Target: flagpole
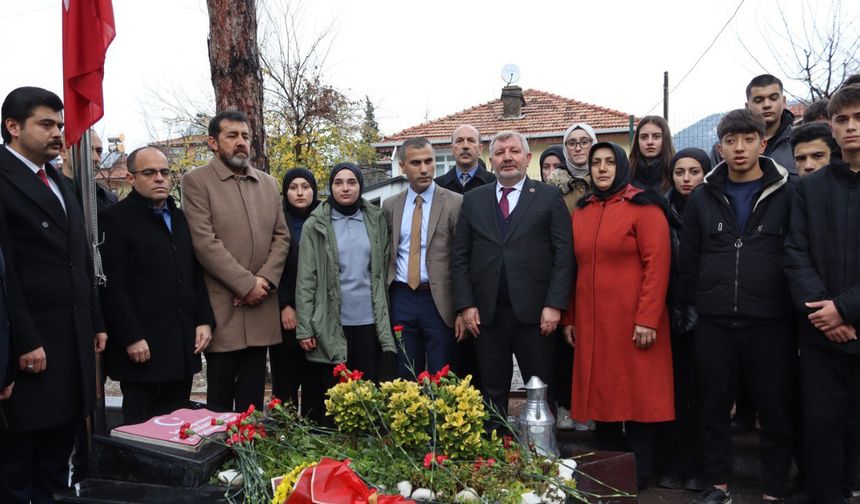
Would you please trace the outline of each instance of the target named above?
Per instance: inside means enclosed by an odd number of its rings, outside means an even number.
[[[98,288],[104,279],[98,247],[100,241],[98,233],[95,172],[93,167],[91,141],[89,128],[83,134],[79,143],[72,146],[72,159],[77,188],[80,192],[83,212],[85,232],[89,244],[93,267],[93,288]],[[95,365],[96,401],[95,410],[88,415],[87,421],[88,439],[91,440],[93,433],[106,434],[106,411],[104,391],[104,384],[102,368],[103,364],[100,354],[95,354]]]

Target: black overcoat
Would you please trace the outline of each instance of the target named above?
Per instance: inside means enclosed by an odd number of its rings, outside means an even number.
[[[201,369],[200,355],[193,355],[196,326],[208,324],[214,329],[215,323],[200,267],[193,254],[190,234],[184,214],[169,197],[166,203],[171,214],[172,232],[168,230],[162,216],[156,214],[150,203],[133,190],[125,199],[99,214],[99,225],[103,238],[101,253],[107,280],[100,293],[109,339],[106,351],[106,370],[113,380],[143,383],[153,383],[187,379]],[[134,363],[128,356],[125,347],[145,338],[152,354],[150,360],[144,363]]]
[[[91,254],[84,227],[83,213],[74,195],[55,168],[46,164],[46,173],[57,184],[65,202],[65,211],[53,192],[21,161],[4,146],[0,146],[0,198],[5,210],[5,219],[11,243],[11,255],[15,258],[14,269],[7,274],[14,275],[24,300],[11,306],[16,352],[20,355],[44,346],[47,369],[41,374],[19,373],[16,379],[14,393],[4,406],[10,429],[22,431],[38,430],[57,426],[80,419],[94,407],[95,395],[94,334],[104,329],[97,293],[93,282]]]

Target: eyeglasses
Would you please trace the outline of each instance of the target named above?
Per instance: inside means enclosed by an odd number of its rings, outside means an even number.
[[[583,149],[587,148],[592,144],[592,140],[587,138],[588,139],[583,139],[579,141],[573,140],[575,139],[568,140],[565,144],[568,148],[573,149],[577,146]]]
[[[136,170],[130,173],[140,174],[146,177],[153,177],[156,173],[160,174],[163,178],[167,178],[171,175],[171,171],[166,168],[161,169],[147,168],[148,169]]]

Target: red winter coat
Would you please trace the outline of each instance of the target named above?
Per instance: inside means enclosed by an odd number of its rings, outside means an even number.
[[[660,206],[649,203],[643,190],[629,186],[603,202],[593,199],[573,212],[574,251],[578,266],[575,290],[563,323],[575,325],[576,343],[572,391],[572,417],[579,420],[660,422],[674,420],[673,377],[669,321],[666,299],[670,271],[671,247],[667,220]],[[647,350],[639,350],[633,340],[634,324],[657,329],[657,339]]]

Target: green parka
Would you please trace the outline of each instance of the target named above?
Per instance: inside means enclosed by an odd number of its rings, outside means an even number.
[[[339,278],[338,248],[331,220],[331,205],[326,201],[319,205],[311,214],[304,225],[300,242],[296,298],[298,323],[295,336],[299,340],[317,337],[317,347],[306,354],[307,359],[314,362],[332,364],[345,362],[347,358],[347,344],[341,323],[341,292]],[[381,209],[362,199],[360,208],[363,213],[371,247],[371,287],[372,303],[378,341],[384,352],[397,352],[390,325],[385,278],[390,247],[386,222]]]

